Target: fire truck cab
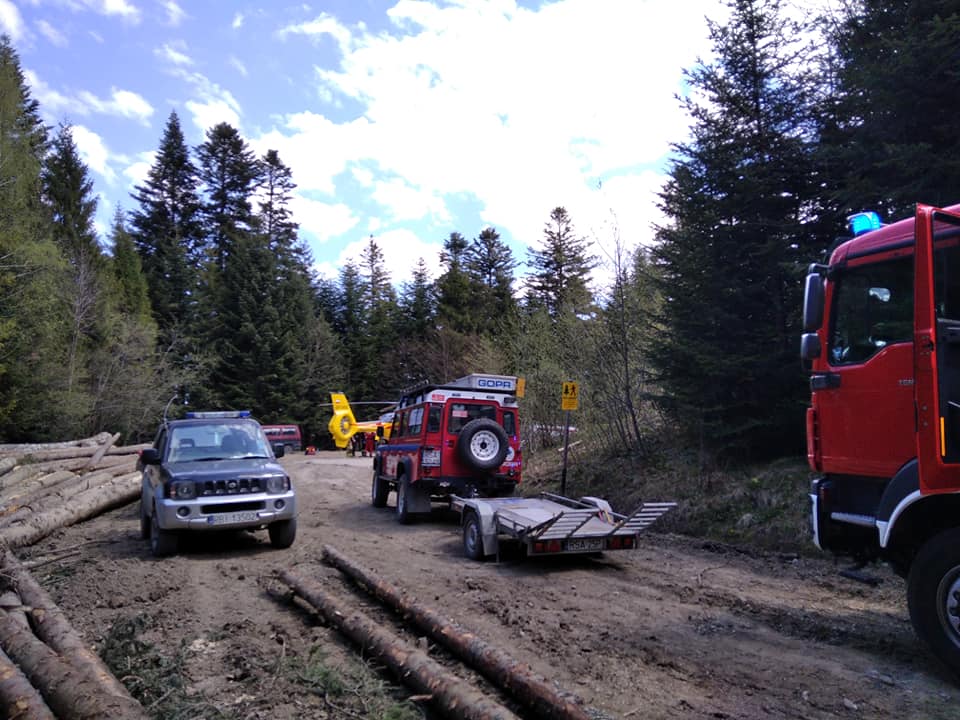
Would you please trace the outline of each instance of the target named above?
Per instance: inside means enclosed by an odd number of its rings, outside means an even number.
[[[814,473],[810,495],[814,541],[820,548],[864,562],[882,559],[907,580],[908,607],[915,632],[951,670],[960,673],[960,205],[942,210],[918,204],[915,216],[883,227],[873,212],[851,217],[853,237],[834,248],[827,265],[811,265],[805,288],[801,358],[810,373],[811,403],[806,416],[808,462]]]
[[[404,393],[397,406],[387,439],[381,438],[373,459],[372,503],[374,507],[385,507],[391,489],[397,492],[396,512],[400,523],[410,523],[417,514],[429,512],[433,501],[447,501],[452,495],[493,497],[511,495],[521,480],[521,460],[517,378],[498,375],[473,374],[442,385],[428,384],[414,388]]]

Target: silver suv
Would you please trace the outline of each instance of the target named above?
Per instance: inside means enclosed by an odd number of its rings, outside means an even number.
[[[152,553],[158,557],[173,554],[177,549],[179,532],[187,531],[206,531],[267,528],[272,546],[285,549],[293,544],[296,534],[296,496],[290,477],[275,459],[284,454],[281,446],[275,455],[258,422],[251,417],[249,411],[215,411],[211,412],[188,412],[184,419],[163,421],[152,447],[142,451],[139,464],[142,470],[140,517],[142,538],[149,539]]]

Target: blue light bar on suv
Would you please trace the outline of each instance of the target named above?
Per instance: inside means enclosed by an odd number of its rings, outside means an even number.
[[[245,418],[251,416],[251,410],[240,410],[238,411],[188,411],[185,415],[185,419],[202,419],[225,418]]]

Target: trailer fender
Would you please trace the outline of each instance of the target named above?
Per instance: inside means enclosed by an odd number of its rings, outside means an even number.
[[[496,555],[498,551],[498,537],[495,511],[486,503],[479,503],[468,500],[465,504],[461,516],[461,527],[464,523],[468,513],[472,512],[476,514],[480,521],[480,526],[484,555],[487,556]]]

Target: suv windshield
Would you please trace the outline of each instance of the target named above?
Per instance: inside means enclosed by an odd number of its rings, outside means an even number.
[[[252,457],[271,457],[271,452],[258,426],[252,423],[229,423],[208,422],[176,426],[171,429],[169,462],[195,461]]]

